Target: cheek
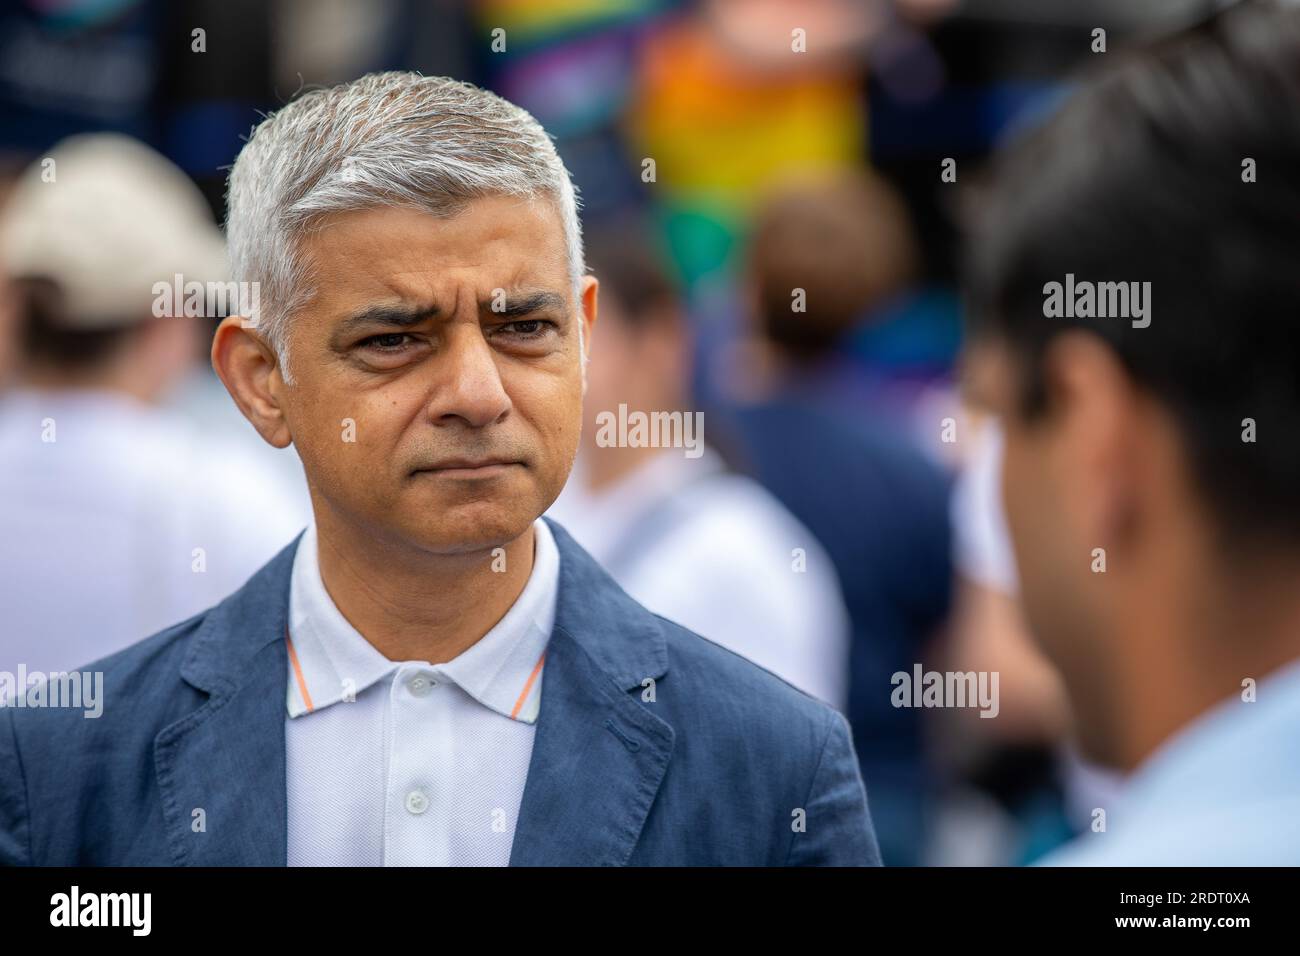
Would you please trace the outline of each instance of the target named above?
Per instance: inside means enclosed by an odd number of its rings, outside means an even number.
[[[1028,467],[1028,460],[1020,442],[1009,433],[1004,444],[1001,465],[1000,502],[1006,516],[1007,525],[1014,539],[1020,537],[1019,530],[1023,526],[1022,509],[1025,504],[1026,492],[1029,486],[1025,473]]]
[[[335,487],[346,487],[353,477],[361,477],[378,490],[392,460],[396,438],[401,433],[403,405],[400,396],[379,392],[361,395],[339,393],[304,382],[290,421],[292,437],[309,477],[317,476]]]
[[[536,432],[538,439],[535,452],[539,466],[542,470],[562,469],[566,472],[575,451],[580,432],[583,397],[580,371],[575,367],[572,372],[561,375],[532,376],[516,381],[510,389],[516,408]]]
[[[1034,451],[1028,443],[1013,434],[1007,435],[1002,464],[1001,500],[1022,590],[1026,599],[1031,599],[1035,582],[1044,568],[1045,548],[1049,547],[1056,532],[1051,526],[1053,516],[1046,503],[1050,495],[1044,484],[1042,472]]]
[[[1017,568],[1020,601],[1031,634],[1055,663],[1072,653],[1070,645],[1083,617],[1078,603],[1080,574],[1087,570],[1087,552],[1079,545],[1079,536],[1070,523],[1058,479],[1054,477],[1044,442],[1008,435],[1003,467],[1003,503]]]

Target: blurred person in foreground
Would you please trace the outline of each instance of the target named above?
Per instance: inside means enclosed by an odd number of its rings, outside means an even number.
[[[0,262],[0,396],[10,383],[16,361],[17,345],[17,317],[16,298],[17,292]]]
[[[871,799],[886,864],[920,863],[932,789],[925,760],[920,711],[891,705],[891,674],[911,672],[942,625],[948,609],[950,565],[946,475],[905,436],[909,426],[872,404],[873,391],[839,355],[837,348],[865,316],[905,284],[914,267],[902,204],[882,183],[864,172],[794,180],[778,189],[759,212],[748,255],[748,281],[754,319],[749,346],[753,374],[742,402],[728,413],[727,451],[740,467],[766,486],[821,543],[834,564],[850,616],[852,629],[847,712],[864,773],[872,784]]]
[[[1115,790],[1114,774],[1080,759],[1073,744],[1068,699],[1060,675],[1028,632],[1018,599],[1018,578],[1001,498],[1002,429],[997,419],[972,415],[966,441],[974,445],[957,477],[951,504],[955,590],[953,611],[942,648],[942,670],[961,673],[982,672],[999,674],[999,707],[996,719],[983,719],[975,708],[953,708],[938,712],[932,732],[936,759],[946,776],[940,833],[930,847],[931,861],[941,865],[1021,865],[1032,862],[1090,827],[1093,808],[1107,805]],[[989,369],[989,364],[970,358],[972,369]]]
[[[588,263],[601,285],[601,313],[589,371],[581,449],[568,483],[551,512],[634,598],[656,612],[750,659],[839,709],[844,709],[848,659],[848,621],[831,563],[813,537],[757,482],[729,470],[705,440],[704,415],[689,410],[690,334],[676,291],[634,222],[590,235]],[[666,436],[653,430],[622,443],[614,427],[622,409],[623,417],[677,415],[683,424]],[[689,445],[665,447],[667,439],[689,439]]]
[[[2,258],[0,258],[0,394],[4,392],[13,375],[17,349],[17,313],[15,300],[16,292],[10,280]],[[19,163],[11,164],[6,155],[0,152],[0,216],[3,216],[4,205],[23,166]],[[0,248],[0,257],[3,257],[3,248]]]
[[[305,532],[221,605],[100,663],[109,695],[98,721],[67,710],[0,708],[0,862],[45,864],[502,865],[876,864],[880,861],[848,725],[838,712],[739,656],[641,608],[558,525],[541,516],[562,490],[579,442],[586,347],[597,318],[597,280],[585,274],[575,190],[547,132],[524,110],[470,84],[409,73],[382,73],[304,95],[257,126],[231,172],[228,241],[236,279],[262,283],[258,315],[227,317],[213,342],[212,361],[239,407],[272,446],[295,444],[307,473],[315,519]],[[205,827],[194,827],[191,808],[203,808]]]
[[[1121,771],[1128,777],[1103,822],[1048,861],[1095,865],[1299,864],[1300,740],[1300,448],[1300,343],[1295,319],[1300,287],[1300,9],[1249,2],[1183,33],[1110,60],[1056,115],[1000,158],[993,183],[976,208],[970,243],[969,291],[976,337],[997,369],[983,397],[1005,424],[1002,488],[1027,624],[1064,676],[1084,754]],[[1069,277],[1078,284],[1071,318],[1051,303]],[[1101,299],[1085,282],[1117,284]]]
[[[198,191],[180,170],[142,144],[114,133],[71,137],[26,170],[0,216],[0,263],[13,277],[15,361],[13,388],[0,398],[0,667],[11,674],[21,665],[31,674],[67,670],[108,654],[161,627],[209,607],[239,585],[300,530],[288,500],[261,469],[158,406],[194,364],[202,347],[200,319],[176,314],[157,299],[154,283],[225,281],[223,239]]]

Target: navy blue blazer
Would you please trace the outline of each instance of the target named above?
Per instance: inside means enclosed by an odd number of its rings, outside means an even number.
[[[631,599],[561,527],[551,521],[560,554],[559,593],[534,744],[510,858],[511,865],[879,865],[880,858],[848,725],[837,711],[730,651],[649,612]],[[287,852],[285,732],[288,667],[285,631],[295,540],[221,604],[84,669],[103,672],[103,714],[92,720],[76,709],[0,708],[0,865],[285,865]],[[197,807],[206,813],[206,828],[191,827]],[[643,683],[653,678],[653,701]]]

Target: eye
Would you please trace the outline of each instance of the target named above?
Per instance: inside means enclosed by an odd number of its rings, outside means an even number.
[[[538,319],[530,319],[509,323],[499,327],[500,331],[517,339],[527,339],[538,338],[557,327],[553,321]]]
[[[358,343],[359,347],[370,348],[380,351],[395,351],[401,348],[409,337],[406,333],[384,333],[369,337]]]

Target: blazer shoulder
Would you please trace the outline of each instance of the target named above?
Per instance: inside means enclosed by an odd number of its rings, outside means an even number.
[[[126,728],[144,729],[156,722],[143,719],[148,712],[157,711],[160,719],[172,711],[167,698],[190,690],[181,677],[181,670],[191,639],[214,609],[210,608],[109,655],[64,673],[79,683],[76,695],[64,691],[59,702],[49,692],[40,706],[17,706],[16,700],[9,707],[15,741],[24,748],[57,747],[62,754],[78,740],[95,740],[105,733],[118,737]],[[48,684],[64,679],[62,674],[48,676]]]
[[[158,686],[158,677],[178,675],[193,638],[216,609],[217,605],[145,638],[115,653],[77,670],[103,673],[106,684],[111,680],[116,686],[116,693],[126,693]]]
[[[726,647],[656,614],[668,650],[669,668],[666,677],[668,697],[697,720],[725,726],[729,731],[743,731],[751,741],[761,738],[763,729],[771,730],[773,744],[789,749],[803,741],[810,750],[820,751],[840,714],[832,706],[804,691],[783,678]]]
[[[198,704],[203,695],[185,682],[180,673],[191,639],[210,612],[203,612],[101,659],[75,669],[48,676],[39,698],[31,687],[21,707],[16,701],[0,710],[0,865],[58,860],[75,861],[78,846],[93,841],[81,827],[87,819],[110,820],[151,774],[155,737],[162,729]],[[50,849],[50,839],[73,855]]]
[[[781,819],[781,836],[764,859],[788,865],[880,865],[880,856],[849,723],[839,711],[737,653],[659,616],[668,654],[668,666],[654,704],[677,732],[674,759],[681,758],[678,772],[689,790],[709,792],[715,802],[748,808],[757,822]],[[799,810],[807,822],[806,832],[789,829],[790,815]]]

